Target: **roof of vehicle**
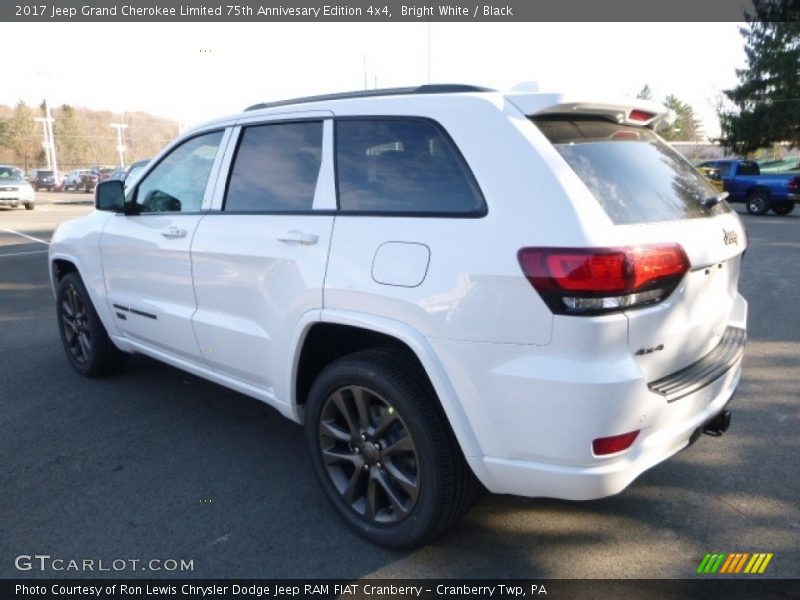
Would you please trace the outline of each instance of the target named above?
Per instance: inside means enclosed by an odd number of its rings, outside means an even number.
[[[404,95],[437,94],[474,92],[493,92],[493,89],[484,87],[464,84],[429,84],[413,87],[403,87],[376,89],[302,97],[266,103],[255,104],[245,109],[247,111],[324,101],[361,98]]]
[[[600,118],[623,124],[650,128],[656,130],[667,124],[674,122],[675,114],[659,103],[635,98],[613,98],[606,100],[595,97],[576,96],[568,94],[538,92],[536,84],[520,84],[510,91],[504,92],[485,87],[466,84],[429,84],[417,86],[366,90],[304,97],[254,104],[237,114],[229,115],[200,124],[185,132],[177,139],[184,139],[212,127],[227,126],[243,118],[250,120],[290,110],[295,106],[304,111],[337,111],[343,102],[352,101],[362,106],[371,99],[382,99],[415,102],[418,111],[420,98],[443,99],[450,97],[457,99],[482,97],[499,107],[506,103],[515,107],[523,114],[530,117],[562,117],[566,115],[576,115]],[[390,109],[391,114],[398,114],[399,105]]]

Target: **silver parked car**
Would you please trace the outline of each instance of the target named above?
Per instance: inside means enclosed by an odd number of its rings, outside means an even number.
[[[22,204],[28,210],[32,210],[35,205],[35,193],[33,187],[26,179],[23,171],[16,167],[12,166],[0,165],[0,206],[16,207]]]

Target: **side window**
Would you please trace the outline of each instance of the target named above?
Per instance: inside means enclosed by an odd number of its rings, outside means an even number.
[[[201,210],[203,198],[216,153],[223,136],[223,131],[217,131],[192,138],[174,149],[142,180],[137,189],[135,203],[140,206],[142,212],[192,212]]]
[[[728,178],[732,170],[732,163],[728,162],[721,162],[716,164],[718,169],[719,169],[721,178]]]
[[[322,154],[322,121],[309,121],[303,122],[270,124],[247,127],[242,131],[241,138],[234,160],[227,189],[224,208],[225,212],[282,212],[305,211],[312,209]]]
[[[460,154],[445,133],[432,121],[410,118],[388,118],[384,119],[346,119],[336,121],[336,153],[337,175],[340,209],[345,212],[421,213],[478,216],[485,213],[485,205],[477,184]]]
[[[739,163],[738,174],[744,176],[756,176],[760,175],[760,169],[757,163],[750,161],[742,161]]]

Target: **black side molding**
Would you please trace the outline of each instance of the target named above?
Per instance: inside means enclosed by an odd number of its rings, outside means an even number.
[[[674,373],[647,384],[650,390],[665,397],[668,402],[672,402],[691,394],[711,384],[732,368],[742,357],[747,338],[745,330],[728,326],[719,343],[712,351],[696,362]]]

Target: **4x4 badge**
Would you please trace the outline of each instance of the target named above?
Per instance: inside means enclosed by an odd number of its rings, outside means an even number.
[[[738,236],[735,230],[728,231],[723,228],[724,240],[725,245],[738,245]]]

